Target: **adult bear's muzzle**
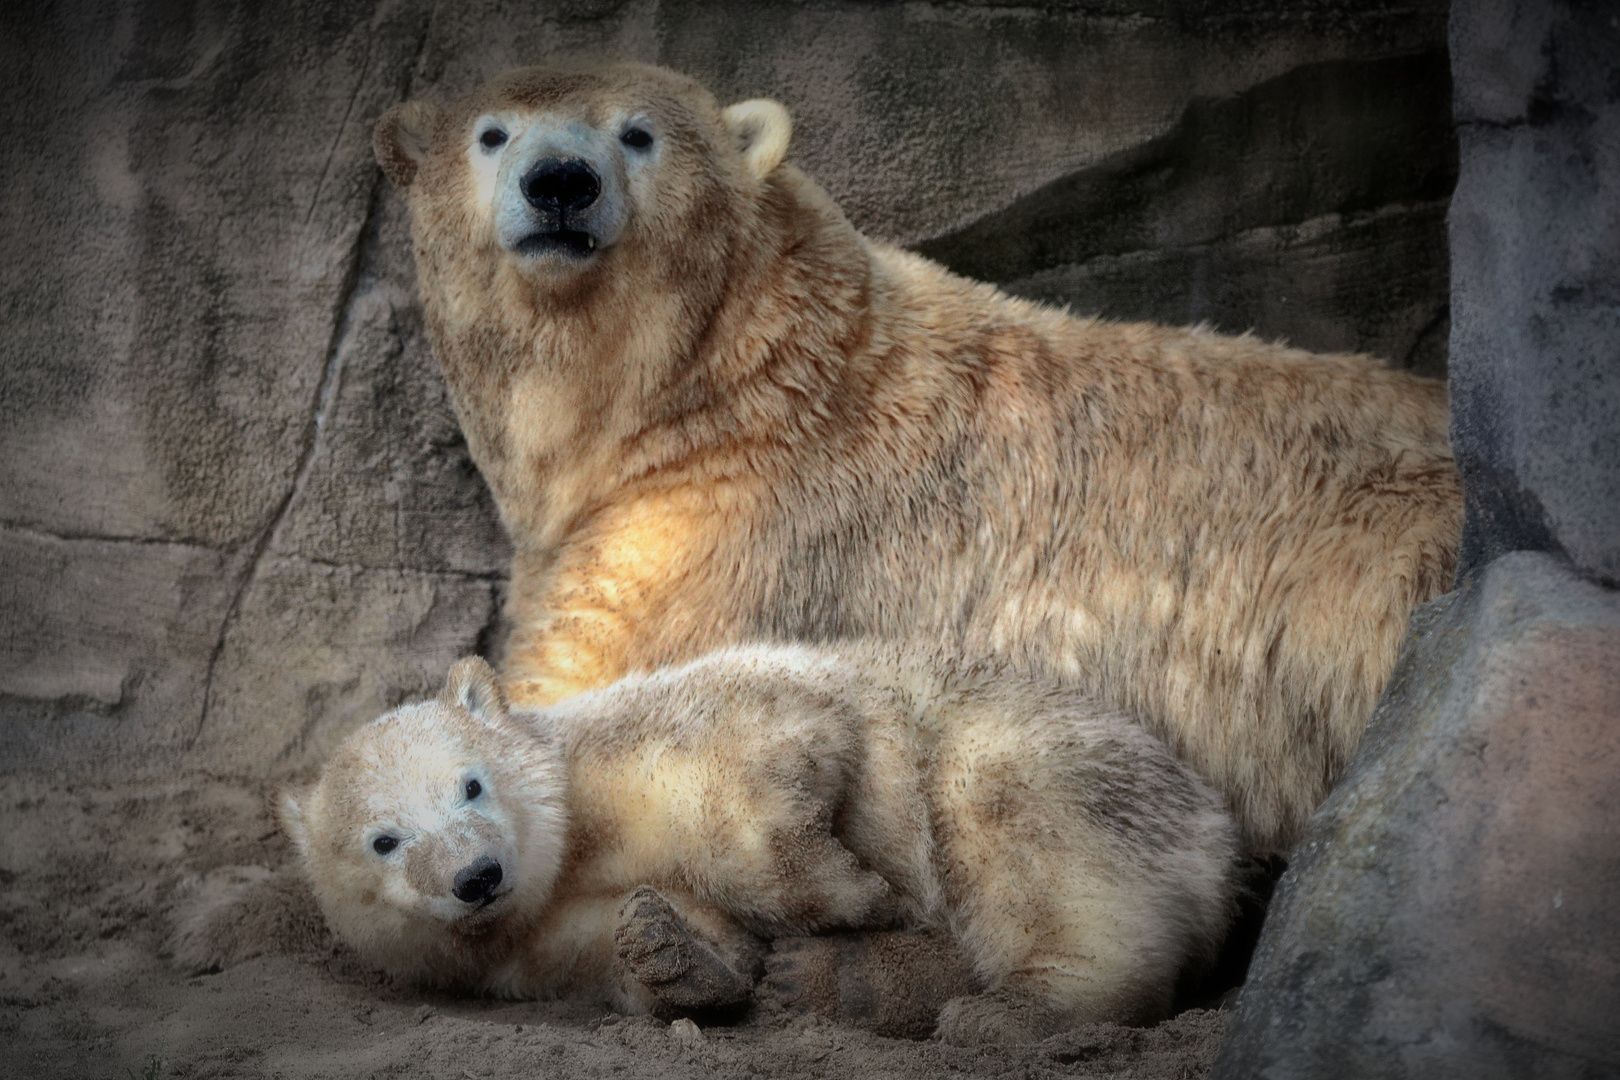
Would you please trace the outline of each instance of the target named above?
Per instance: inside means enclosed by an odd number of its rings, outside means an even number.
[[[582,261],[616,242],[629,214],[615,140],[591,126],[577,121],[563,125],[539,121],[526,130],[506,152],[497,187],[495,221],[499,242],[508,250],[530,258],[567,263]]]

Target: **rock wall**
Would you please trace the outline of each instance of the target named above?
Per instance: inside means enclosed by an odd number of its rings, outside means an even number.
[[[1456,76],[1456,119],[1466,165],[1452,210],[1453,302],[1458,312],[1450,348],[1465,360],[1456,369],[1452,439],[1467,488],[1468,516],[1463,555],[1465,568],[1482,566],[1503,552],[1524,549],[1565,554],[1579,572],[1620,586],[1620,320],[1620,8],[1612,4],[1518,0],[1458,0],[1451,36]]]
[[[579,0],[549,4],[348,0],[276,4],[128,2],[6,6],[0,15],[0,320],[0,769],[110,778],[170,775],[180,769],[272,777],[309,766],[353,724],[436,683],[453,656],[496,646],[506,553],[489,499],[470,463],[421,332],[403,208],[370,159],[372,121],[401,96],[457,92],[508,65],[583,55],[653,60],[691,71],[725,99],[775,95],[796,114],[795,160],[830,189],[860,227],[1027,294],[1118,317],[1208,322],[1314,347],[1367,349],[1428,372],[1444,372],[1449,319],[1443,218],[1454,176],[1443,2],[1318,0],[1272,6],[1222,0],[1191,2],[817,4]]]

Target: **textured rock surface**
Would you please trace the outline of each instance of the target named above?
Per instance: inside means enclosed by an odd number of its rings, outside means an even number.
[[[1214,1075],[1221,1078],[1400,1077],[1469,1078],[1620,1076],[1620,927],[1613,905],[1620,879],[1620,595],[1573,574],[1562,560],[1544,554],[1516,553],[1501,557],[1459,590],[1426,606],[1417,617],[1399,667],[1349,771],[1314,819],[1279,888]]]
[[[1620,9],[1611,4],[1538,0],[1459,0],[1451,30],[1463,168],[1451,214],[1455,322],[1451,350],[1459,359],[1452,382],[1453,442],[1467,487],[1468,516],[1463,553],[1464,565],[1481,565],[1502,552],[1519,549],[1563,551],[1584,571],[1620,585],[1620,377]]]
[[[364,0],[268,6],[131,2],[8,6],[0,11],[0,324],[0,769],[160,777],[185,767],[272,777],[310,765],[347,726],[437,681],[453,655],[493,644],[506,555],[489,501],[470,463],[420,331],[403,210],[370,159],[372,121],[401,95],[459,91],[507,65],[587,55],[655,60],[692,71],[725,99],[776,95],[797,115],[795,155],[871,234],[916,245],[1022,291],[1117,316],[1209,321],[1319,348],[1366,347],[1430,371],[1444,368],[1446,251],[1441,224],[1451,171],[1442,2],[1167,3],[818,5],[582,0],[544,5]]]

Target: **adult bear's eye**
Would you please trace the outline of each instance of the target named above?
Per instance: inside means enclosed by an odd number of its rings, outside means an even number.
[[[620,137],[622,143],[634,149],[644,149],[652,143],[653,139],[652,135],[644,129],[637,127],[628,128]]]
[[[497,127],[491,127],[482,132],[479,138],[481,145],[487,150],[497,149],[507,141],[508,136],[505,131]]]
[[[478,799],[482,791],[482,787],[477,779],[471,779],[467,781],[465,788],[466,797],[469,801]]]
[[[378,836],[374,841],[372,846],[377,853],[381,855],[386,855],[395,849],[398,843],[397,839],[391,836]]]

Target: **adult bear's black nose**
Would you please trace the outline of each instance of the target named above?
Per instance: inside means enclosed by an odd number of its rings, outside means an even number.
[[[588,162],[579,158],[548,158],[537,162],[522,178],[520,186],[525,199],[539,211],[554,213],[570,213],[585,209],[596,201],[601,191],[600,176]]]
[[[452,892],[457,899],[470,904],[483,903],[490,899],[502,880],[502,868],[497,861],[484,855],[458,872],[454,878]]]

